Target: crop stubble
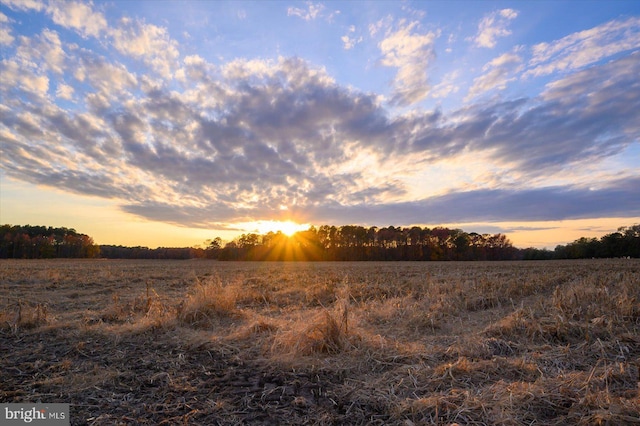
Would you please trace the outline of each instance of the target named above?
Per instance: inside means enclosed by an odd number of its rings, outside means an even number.
[[[640,320],[640,260],[603,260],[531,262],[402,263],[246,263],[203,261],[126,261],[98,260],[0,261],[0,402],[71,402],[72,424],[470,424],[481,425],[640,424],[639,404]]]

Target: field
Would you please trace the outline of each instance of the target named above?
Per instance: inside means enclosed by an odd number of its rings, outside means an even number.
[[[640,424],[640,260],[619,259],[541,262],[257,263],[204,261],[0,260],[0,402],[70,402],[72,424],[97,425],[132,424],[362,424],[557,425]]]

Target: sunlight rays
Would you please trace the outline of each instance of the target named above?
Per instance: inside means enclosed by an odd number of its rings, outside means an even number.
[[[258,233],[265,234],[272,232],[276,233],[279,231],[289,237],[293,236],[297,232],[306,230],[309,228],[309,224],[300,224],[289,220],[285,221],[269,220],[263,220],[249,223],[244,226],[248,230],[257,230]]]

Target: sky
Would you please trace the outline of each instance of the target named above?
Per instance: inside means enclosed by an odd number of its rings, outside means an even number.
[[[480,233],[505,233],[517,247],[553,248],[584,236],[599,236],[640,222],[640,1],[351,1],[347,2],[93,1],[0,0],[0,223],[71,227],[94,238],[97,244],[160,246],[193,246],[218,236],[228,241],[241,233],[279,229],[279,223],[379,226],[447,226]]]

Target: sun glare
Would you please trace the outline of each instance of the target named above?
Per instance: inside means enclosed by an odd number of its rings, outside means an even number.
[[[258,233],[262,234],[266,234],[270,232],[274,232],[275,233],[279,231],[286,235],[290,237],[297,232],[307,230],[310,226],[307,224],[299,224],[295,222],[291,221],[276,221],[270,220],[268,221],[259,221],[255,222],[255,226],[252,228],[257,229]]]

